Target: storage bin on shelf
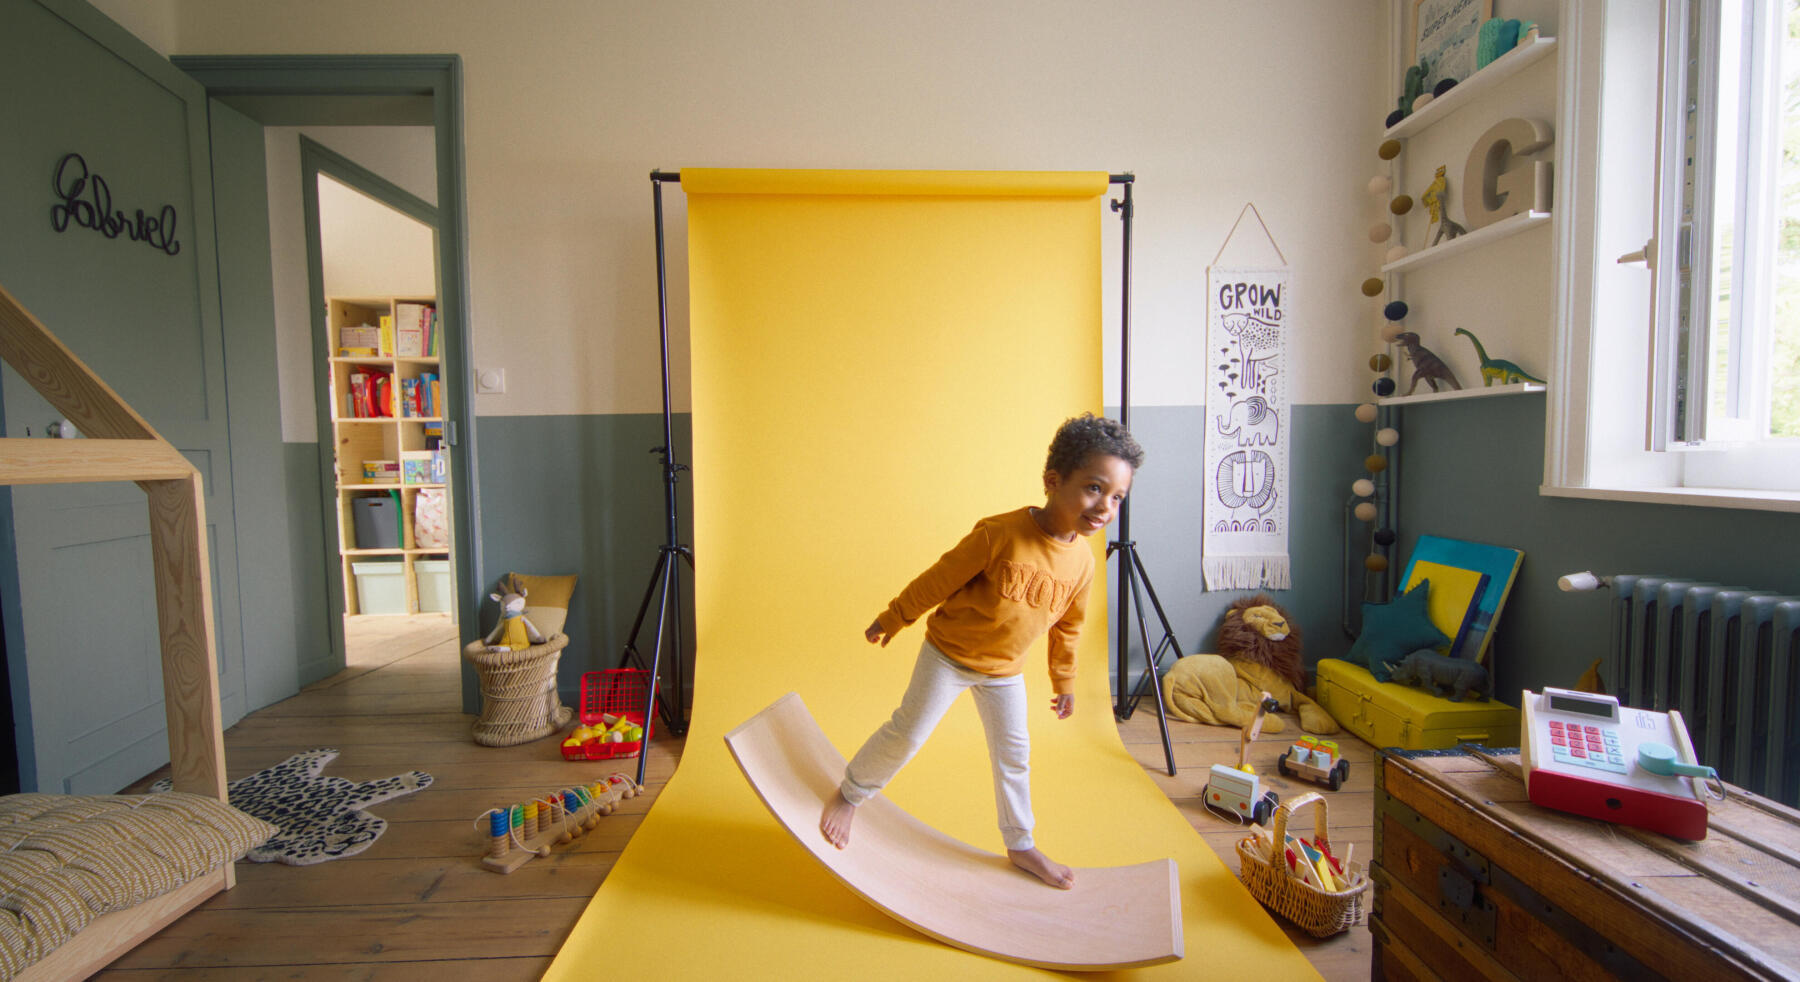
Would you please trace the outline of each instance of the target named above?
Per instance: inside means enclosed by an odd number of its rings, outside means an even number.
[[[644,731],[643,740],[608,742],[602,739],[593,739],[576,746],[563,745],[561,749],[563,756],[570,760],[594,760],[638,756],[644,741],[654,736],[653,720],[646,722],[644,708],[649,697],[649,673],[639,669],[612,669],[584,673],[581,684],[579,719],[583,725],[592,726],[600,724],[607,715],[622,717]]]
[[[553,734],[569,722],[574,711],[560,702],[556,686],[556,671],[561,652],[569,642],[568,636],[556,632],[542,644],[516,650],[489,651],[484,640],[477,639],[464,647],[464,657],[477,669],[483,702],[481,712],[471,731],[474,741],[485,746],[513,746]]]
[[[363,614],[398,615],[407,614],[403,563],[395,560],[358,561],[351,564],[357,592],[358,611]]]

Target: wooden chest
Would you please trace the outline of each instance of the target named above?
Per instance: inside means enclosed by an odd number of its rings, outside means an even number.
[[[1388,751],[1376,760],[1374,811],[1373,979],[1455,979],[1800,979],[1800,813],[1734,788],[1728,801],[1711,803],[1708,838],[1694,844],[1531,805],[1517,773],[1517,755],[1490,760],[1456,751]]]

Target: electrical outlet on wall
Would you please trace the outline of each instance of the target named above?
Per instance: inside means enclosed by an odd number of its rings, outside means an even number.
[[[504,368],[477,369],[476,376],[476,394],[502,394],[506,392]]]

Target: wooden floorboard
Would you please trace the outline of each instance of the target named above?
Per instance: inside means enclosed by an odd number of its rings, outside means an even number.
[[[143,982],[150,979],[411,982],[508,982],[539,978],[675,770],[684,741],[658,736],[651,745],[646,794],[626,801],[592,833],[505,876],[479,866],[484,839],[475,822],[487,808],[614,771],[635,772],[635,759],[574,765],[561,759],[549,739],[513,748],[481,748],[468,736],[473,719],[460,710],[460,650],[448,618],[350,618],[350,667],[242,720],[226,732],[228,775],[235,779],[312,748],[331,747],[340,752],[323,773],[359,782],[423,769],[435,779],[431,788],[370,807],[390,827],[369,849],[352,857],[305,867],[239,862],[236,888],[211,899],[94,977],[111,982]],[[1238,731],[1171,721],[1170,732],[1178,773],[1168,776],[1154,707],[1118,724],[1127,749],[1211,847],[1236,871],[1235,845],[1245,831],[1203,808],[1200,790],[1212,763],[1236,763]],[[1342,791],[1326,794],[1334,845],[1371,856],[1372,750],[1353,737],[1337,735],[1352,770]],[[1326,980],[1360,982],[1370,977],[1370,940],[1366,925],[1321,942],[1280,922]],[[1296,732],[1290,717],[1286,733],[1266,736],[1251,748],[1250,762],[1284,801],[1318,786],[1277,775],[1276,757]],[[127,790],[141,790],[161,773],[148,776]],[[1312,818],[1296,818],[1310,835]]]

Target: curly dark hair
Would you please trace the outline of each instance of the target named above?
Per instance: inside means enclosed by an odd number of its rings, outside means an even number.
[[[1131,465],[1134,470],[1142,466],[1144,451],[1123,424],[1115,420],[1086,413],[1080,416],[1068,419],[1059,428],[1050,444],[1045,468],[1066,476],[1096,455],[1116,456]]]

